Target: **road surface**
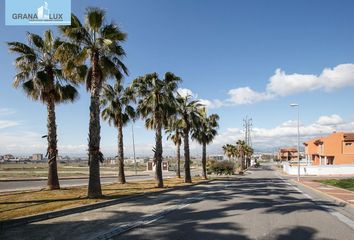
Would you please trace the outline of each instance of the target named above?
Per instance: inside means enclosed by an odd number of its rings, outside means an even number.
[[[212,239],[269,239],[284,240],[295,239],[299,240],[326,239],[351,240],[354,235],[354,210],[350,207],[338,206],[331,201],[309,190],[295,185],[287,180],[282,178],[268,166],[263,166],[259,169],[253,169],[251,173],[231,181],[219,180],[183,189],[137,198],[123,203],[87,212],[80,213],[7,229],[0,235],[0,239],[135,239],[201,239],[205,240]]]

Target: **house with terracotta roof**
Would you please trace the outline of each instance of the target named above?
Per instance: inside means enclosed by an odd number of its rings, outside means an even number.
[[[305,148],[305,158],[309,165],[331,165],[350,164],[354,164],[354,132],[336,132],[326,136],[317,138],[304,142]]]
[[[278,159],[282,161],[290,161],[297,160],[298,152],[296,148],[290,147],[286,147],[288,148],[283,148],[279,149],[278,155]]]

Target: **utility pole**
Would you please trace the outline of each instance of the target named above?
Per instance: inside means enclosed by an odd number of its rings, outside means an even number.
[[[246,144],[251,147],[252,145],[251,137],[252,125],[252,118],[249,118],[247,115],[245,119],[243,119],[244,124],[243,122],[243,125],[245,133],[245,139],[244,139]]]

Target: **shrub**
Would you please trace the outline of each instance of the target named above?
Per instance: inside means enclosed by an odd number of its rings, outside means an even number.
[[[212,174],[213,173],[219,175],[230,175],[234,174],[234,163],[227,161],[223,161],[209,160],[207,163],[207,170],[208,174]]]

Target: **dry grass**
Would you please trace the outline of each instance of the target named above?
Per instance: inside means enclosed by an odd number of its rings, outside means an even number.
[[[128,196],[142,193],[153,192],[157,192],[168,188],[172,188],[178,186],[189,185],[183,182],[183,179],[171,178],[171,179],[164,179],[165,189],[156,188],[154,180],[149,180],[138,182],[131,182],[124,184],[115,183],[102,185],[102,189],[104,196],[102,199],[89,199],[86,197],[87,193],[87,187],[77,187],[65,188],[58,190],[54,190],[50,191],[45,189],[38,191],[7,193],[0,194],[0,220],[4,220],[22,217],[40,213],[48,212],[68,208],[105,201],[112,199],[116,199],[123,196]],[[193,178],[193,183],[204,181],[200,178]]]

